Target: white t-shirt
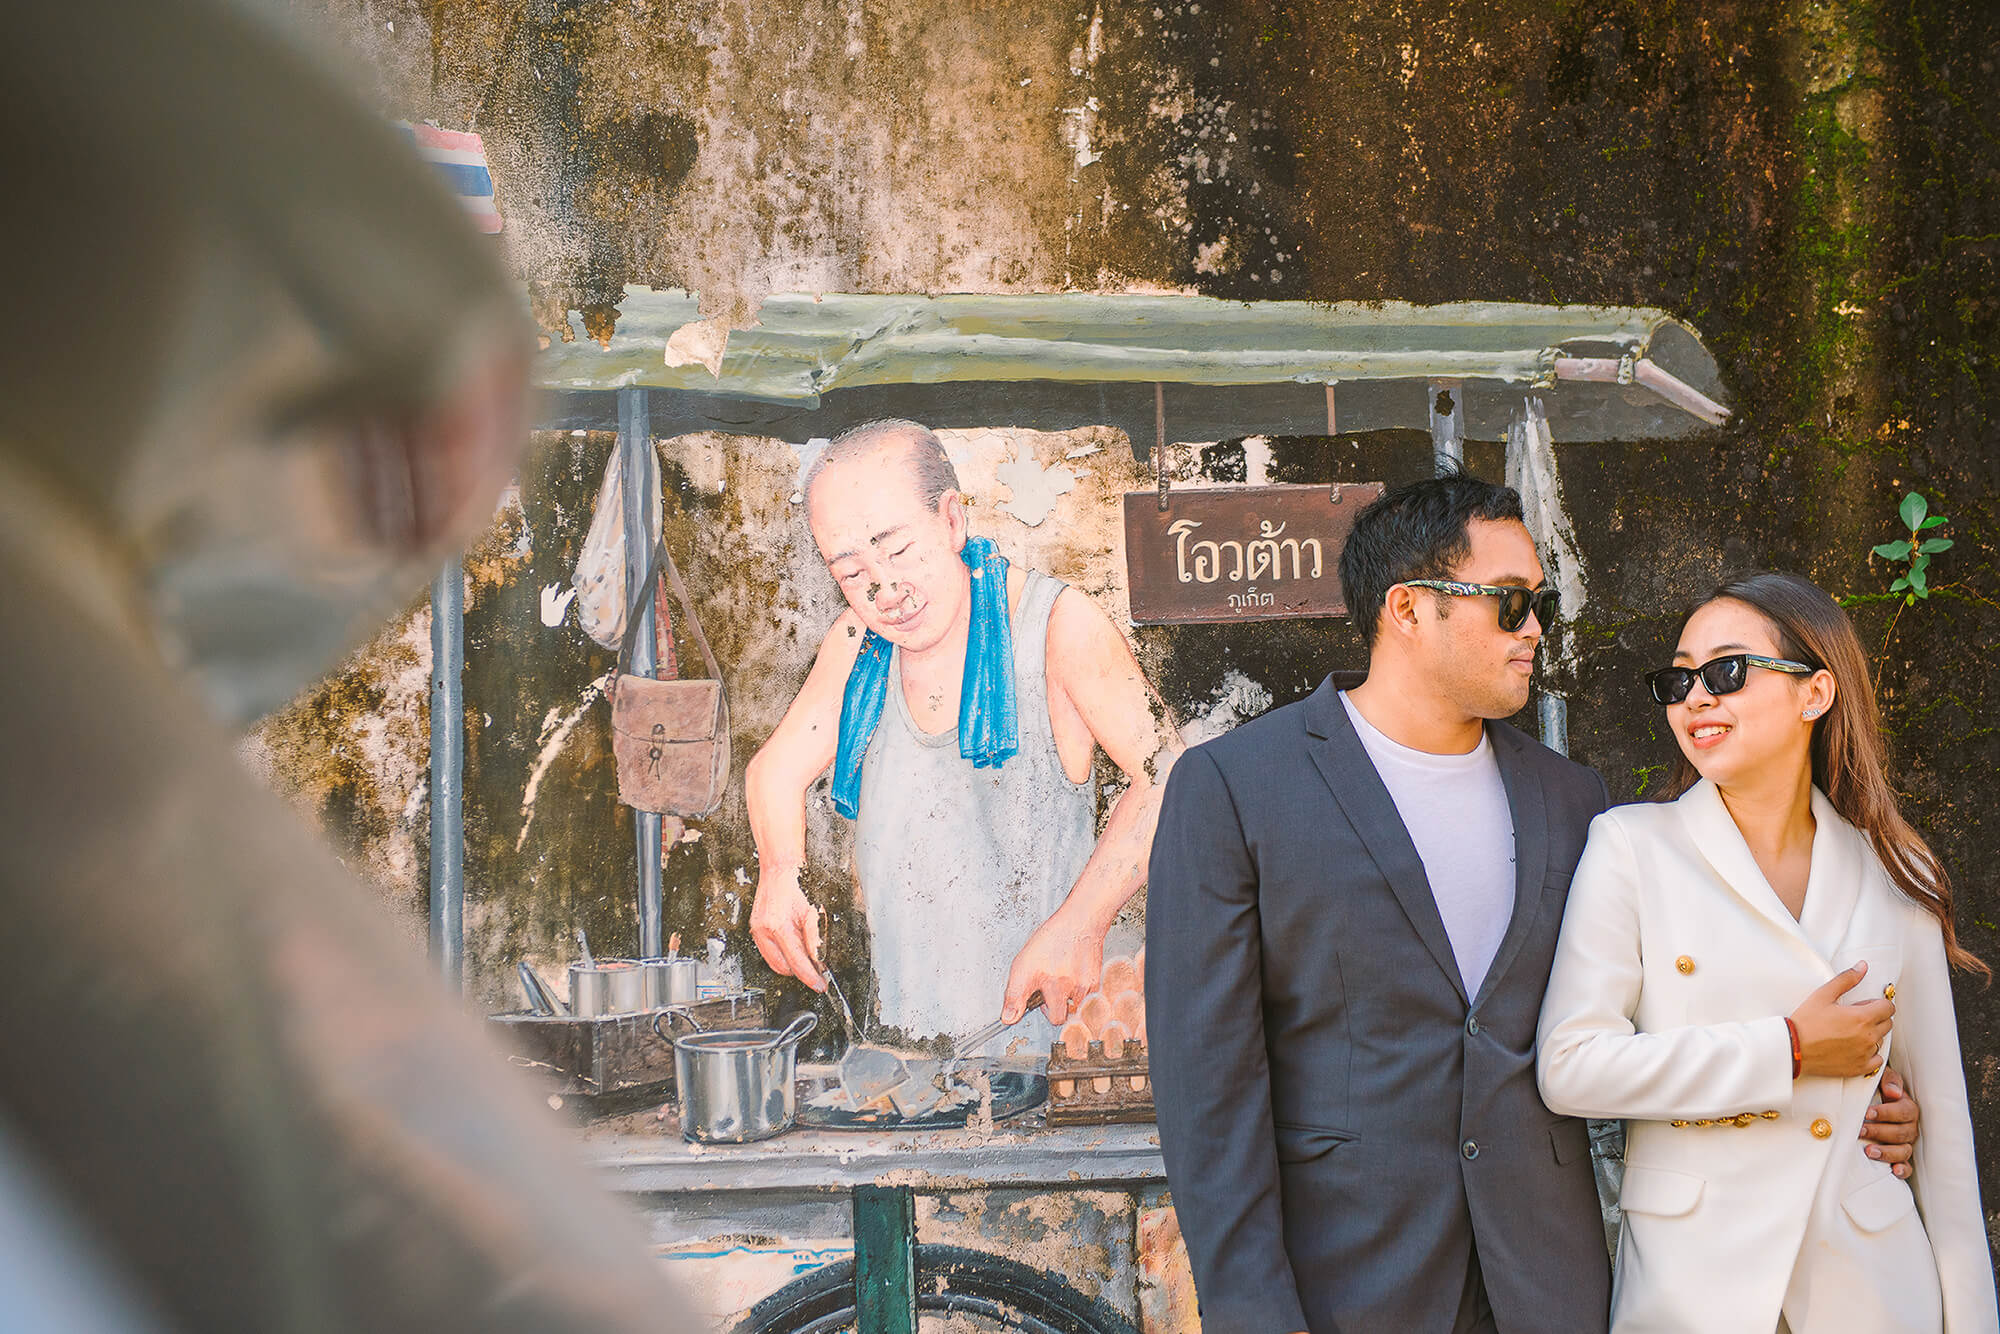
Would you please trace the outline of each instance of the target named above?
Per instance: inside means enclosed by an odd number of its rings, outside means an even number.
[[[1511,811],[1490,738],[1483,734],[1477,748],[1463,755],[1432,754],[1398,744],[1368,722],[1342,691],[1340,697],[1418,852],[1468,996],[1476,997],[1506,931],[1515,904],[1515,839]]]

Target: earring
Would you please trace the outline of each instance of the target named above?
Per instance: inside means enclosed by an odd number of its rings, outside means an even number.
[[[1817,718],[1820,714],[1821,710],[1814,708],[1806,711],[1802,714],[1802,719],[1809,721]]]

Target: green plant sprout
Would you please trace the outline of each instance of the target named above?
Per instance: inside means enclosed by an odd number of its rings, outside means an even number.
[[[1954,544],[1951,539],[1939,537],[1925,538],[1922,533],[1948,523],[1946,516],[1928,514],[1928,500],[1921,493],[1911,492],[1900,503],[1899,516],[1909,532],[1908,538],[1873,546],[1872,554],[1889,561],[1906,563],[1907,569],[1890,586],[1890,593],[1903,593],[1903,606],[1913,605],[1920,598],[1927,599],[1930,595],[1927,572],[1934,555],[1950,549]]]
[[[1964,599],[2000,612],[2000,603],[1980,593],[1966,578],[1934,585],[1929,582],[1934,557],[1954,547],[1953,539],[1924,535],[1948,522],[1946,516],[1929,514],[1929,502],[1921,493],[1911,492],[1898,505],[1898,517],[1909,536],[1871,547],[1871,555],[1899,564],[1903,569],[1885,594],[1864,594],[1841,600],[1843,607],[1891,600],[1895,605],[1875,655],[1875,686],[1880,691],[1889,648],[1904,612],[1921,600],[1929,601],[1933,594],[1944,594],[1947,600]]]
[[[1929,502],[1921,493],[1911,492],[1903,499],[1898,508],[1899,518],[1909,534],[1906,538],[1878,545],[1871,549],[1873,556],[1904,564],[1904,572],[1890,585],[1889,594],[1897,603],[1877,651],[1876,686],[1880,690],[1882,669],[1890,641],[1893,637],[1903,611],[1921,599],[1928,600],[1934,590],[1928,583],[1928,572],[1934,556],[1954,546],[1953,540],[1939,537],[1925,538],[1923,533],[1948,523],[1946,516],[1929,514]]]

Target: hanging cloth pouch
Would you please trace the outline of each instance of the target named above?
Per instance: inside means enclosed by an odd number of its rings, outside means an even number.
[[[730,739],[727,700],[719,667],[703,632],[693,601],[663,542],[656,548],[653,568],[669,583],[684,613],[684,623],[701,653],[711,679],[660,680],[629,671],[635,635],[643,619],[637,606],[629,610],[616,682],[611,694],[613,741],[620,800],[634,809],[686,817],[705,817],[720,805],[730,775]],[[649,571],[644,597],[653,597],[655,580]]]

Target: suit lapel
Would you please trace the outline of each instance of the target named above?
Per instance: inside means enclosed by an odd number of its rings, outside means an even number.
[[[1540,781],[1531,770],[1523,748],[1531,743],[1510,728],[1491,727],[1487,729],[1506,791],[1514,828],[1516,874],[1513,906],[1507,930],[1482,983],[1479,999],[1482,1003],[1500,982],[1520,951],[1539,914],[1542,884],[1547,870],[1549,850],[1547,806]]]
[[[1862,835],[1842,819],[1827,797],[1815,787],[1810,796],[1816,825],[1808,886],[1800,925],[1808,942],[1827,942],[1837,954],[1847,942],[1861,898],[1864,878],[1873,853]],[[1877,943],[1863,940],[1857,944]]]
[[[1675,801],[1697,850],[1726,885],[1783,936],[1824,968],[1825,962],[1767,880],[1713,784],[1703,779]],[[1846,860],[1837,855],[1836,825],[1823,829],[1829,840],[1824,850],[1819,846],[1821,833],[1816,830],[1813,871],[1821,870],[1823,851],[1829,863]],[[1819,886],[1817,874],[1809,880],[1808,903]],[[1840,878],[1828,875],[1830,888]],[[1820,816],[1821,807],[1815,803],[1815,815]]]
[[[1309,754],[1346,816],[1393,891],[1415,931],[1462,1000],[1468,998],[1419,856],[1393,801],[1358,736],[1330,680],[1316,690],[1306,707]]]

